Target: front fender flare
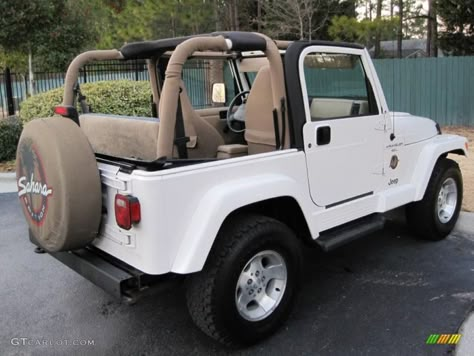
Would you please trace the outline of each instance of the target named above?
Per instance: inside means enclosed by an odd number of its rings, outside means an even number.
[[[464,137],[453,135],[444,135],[444,134],[435,137],[424,147],[420,154],[416,168],[412,177],[412,181],[416,189],[415,197],[414,201],[422,200],[435,165],[439,158],[444,155],[453,152],[460,154],[461,152],[467,157],[467,152],[466,145],[467,141]]]

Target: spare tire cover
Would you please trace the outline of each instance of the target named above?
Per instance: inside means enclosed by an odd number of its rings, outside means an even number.
[[[17,150],[17,167],[16,172],[19,198],[29,227],[35,239],[46,251],[53,252],[77,249],[83,247],[92,241],[97,235],[101,219],[102,199],[100,177],[94,153],[85,135],[78,125],[70,119],[59,117],[44,119],[35,119],[26,125],[21,135]]]

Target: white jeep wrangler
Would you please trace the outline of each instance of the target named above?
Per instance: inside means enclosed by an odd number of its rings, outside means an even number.
[[[316,41],[279,42],[257,33],[224,32],[196,36],[127,44],[119,50],[93,51],[80,54],[71,64],[66,77],[63,103],[54,110],[61,116],[31,121],[24,129],[17,151],[19,197],[28,223],[31,241],[106,291],[131,301],[173,276],[186,274],[188,307],[193,320],[207,335],[226,344],[242,345],[254,343],[273,333],[288,315],[296,295],[301,269],[300,243],[307,241],[327,251],[384,227],[383,213],[405,205],[409,224],[422,237],[434,241],[446,237],[454,227],[460,211],[463,188],[459,167],[447,154],[467,155],[467,141],[462,137],[442,134],[438,125],[431,120],[402,113],[389,112],[376,72],[367,51],[359,45]],[[149,118],[108,115],[91,112],[77,84],[80,67],[94,60],[123,60],[147,59],[154,106],[159,109],[156,117]],[[221,61],[232,72],[236,95],[228,104],[204,109],[193,109],[182,78],[187,60]],[[222,102],[224,85],[217,83],[212,96]]]

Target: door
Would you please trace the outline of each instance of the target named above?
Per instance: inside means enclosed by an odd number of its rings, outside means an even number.
[[[300,58],[300,78],[305,101],[306,122],[303,128],[303,134],[311,195],[313,200],[317,205],[329,208],[374,194],[381,180],[383,165],[383,143],[385,124],[384,111],[373,89],[371,73],[367,68],[373,68],[369,65],[365,50],[325,46],[311,46],[304,50]]]

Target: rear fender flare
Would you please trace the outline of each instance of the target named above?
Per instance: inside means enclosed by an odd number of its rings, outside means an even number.
[[[310,211],[301,206],[303,199],[299,196],[304,189],[293,179],[287,176],[276,174],[253,176],[224,183],[213,188],[206,193],[196,208],[186,233],[180,244],[172,266],[172,272],[179,273],[190,273],[200,271],[203,267],[221,226],[229,215],[238,209],[254,203],[269,199],[285,196],[293,197],[298,203],[304,212]],[[305,216],[306,222],[310,220]]]

